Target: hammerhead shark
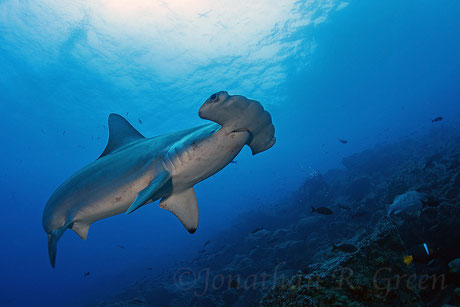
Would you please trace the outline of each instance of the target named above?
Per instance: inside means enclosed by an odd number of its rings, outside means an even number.
[[[159,206],[172,212],[191,234],[197,230],[199,216],[196,196],[193,186],[218,172],[234,160],[244,145],[248,145],[254,155],[271,148],[276,140],[274,136],[275,131],[270,114],[265,110],[259,102],[237,95],[231,96],[224,90],[210,96],[199,109],[199,117],[215,122],[188,129],[145,139],[125,118],[117,114],[110,114],[108,120],[109,136],[107,146],[99,158],[78,171],[64,182],[52,195],[45,206],[42,219],[43,227],[48,236],[48,249],[51,266],[55,267],[57,243],[66,229],[72,229],[82,240],[86,239],[90,225],[95,222],[124,212],[128,214],[149,203],[160,200]]]

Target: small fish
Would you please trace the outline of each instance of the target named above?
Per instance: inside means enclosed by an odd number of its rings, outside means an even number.
[[[62,134],[64,136],[66,134],[66,130],[64,130]]]
[[[316,212],[323,215],[332,215],[333,213],[334,212],[330,209],[326,207],[322,207],[314,208],[312,205],[311,209],[312,209],[311,213]]]
[[[396,196],[392,204],[388,206],[388,216],[398,214],[407,210],[414,207],[422,209],[423,205],[421,200],[423,199],[422,194],[416,191],[411,190],[403,194]]]
[[[433,123],[436,122],[442,121],[443,119],[443,117],[439,117],[441,116],[437,117],[433,119],[432,120]]]
[[[126,118],[128,116],[129,112],[126,112]]]
[[[348,253],[352,253],[356,251],[357,251],[357,249],[354,245],[350,244],[345,244],[337,245],[332,244],[332,248],[331,252],[337,250]]]
[[[404,263],[409,266],[412,263],[425,263],[433,259],[434,255],[434,250],[426,243],[421,244],[423,245],[418,245],[413,248],[409,250],[409,255],[404,256],[403,259]]]
[[[251,234],[256,234],[254,233],[260,232],[258,231],[265,229],[263,227],[259,227],[254,229],[251,231]]]
[[[118,244],[117,247],[122,249],[126,248],[122,245]]]
[[[349,142],[347,140],[338,138],[338,141],[342,143],[342,144],[346,144]]]
[[[239,162],[235,160],[234,160],[229,163],[236,164]]]
[[[203,245],[203,247],[205,247],[212,241],[210,240],[206,241]]]
[[[210,11],[208,11],[204,13],[198,13],[198,15],[200,18],[203,17],[207,17]]]
[[[142,120],[139,118],[138,120],[140,124],[142,124]]]
[[[344,205],[338,204],[338,206],[341,210],[342,209],[346,210],[351,211],[351,207],[346,206]]]
[[[42,128],[41,130],[42,134],[46,134],[44,130]]]
[[[152,267],[148,267],[147,270],[152,271],[153,270]]]
[[[84,277],[86,277],[90,275],[90,272],[84,272]]]

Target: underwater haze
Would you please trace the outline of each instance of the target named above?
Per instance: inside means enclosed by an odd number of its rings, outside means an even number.
[[[439,200],[442,193],[447,194],[439,207],[460,208],[460,194],[450,194],[443,185],[435,195],[432,186],[402,180],[401,169],[425,160],[420,144],[428,144],[432,156],[441,147],[453,158],[460,142],[460,2],[455,0],[430,1],[426,0],[348,1],[321,0],[247,1],[176,0],[88,1],[45,0],[41,1],[0,0],[0,104],[2,109],[0,159],[0,200],[4,210],[0,216],[1,270],[0,306],[94,306],[105,303],[109,306],[183,306],[280,305],[290,301],[276,301],[283,289],[268,288],[246,298],[240,288],[214,292],[208,297],[189,294],[167,277],[193,259],[203,260],[203,244],[208,251],[205,258],[223,262],[194,262],[194,269],[237,267],[234,256],[249,255],[254,248],[239,232],[252,235],[260,230],[274,232],[278,229],[299,229],[298,217],[311,218],[330,230],[327,238],[283,255],[288,258],[302,256],[306,263],[294,262],[288,268],[293,271],[302,270],[306,264],[331,262],[330,243],[351,242],[358,250],[343,248],[346,255],[365,255],[364,242],[351,236],[363,230],[388,229],[380,225],[377,218],[388,219],[385,204],[391,203],[395,197],[413,189]],[[81,240],[73,231],[67,231],[60,240],[55,268],[51,268],[48,257],[48,238],[42,227],[42,214],[48,199],[65,180],[100,156],[107,144],[109,114],[118,113],[126,119],[146,138],[210,123],[198,116],[199,107],[213,94],[220,91],[257,100],[271,114],[277,141],[272,148],[253,156],[248,146],[223,170],[195,186],[199,210],[199,227],[190,235],[174,215],[158,207],[158,202],[148,204],[129,215],[121,214],[99,221],[91,226],[86,240]],[[377,196],[367,210],[379,213],[365,229],[360,218],[347,220],[350,238],[344,237],[343,221],[336,203],[345,203],[354,214],[366,202],[346,194],[346,188],[334,191],[332,181],[350,181],[351,175],[325,176],[329,197],[316,203],[310,198],[299,195],[308,181],[333,169],[355,168],[348,158],[379,146],[357,177],[371,178],[370,190],[362,193],[374,193],[397,172],[402,183],[384,199]],[[273,269],[283,257],[263,258],[281,239],[279,234],[256,259]],[[365,174],[370,166],[393,166],[396,171],[377,176]],[[460,184],[459,170],[455,161],[444,184]],[[412,149],[406,160],[383,160],[378,155],[394,145],[395,157],[404,157]],[[311,212],[312,205],[332,209],[332,215]],[[160,273],[164,291],[153,292],[152,287]],[[291,240],[298,242],[309,239],[312,229]],[[444,163],[439,158],[428,160],[425,169]],[[408,241],[422,244],[426,237],[413,235]],[[449,249],[446,263],[460,257]],[[376,299],[375,305],[395,303]],[[289,207],[296,196],[295,210]],[[426,177],[437,178],[435,171]],[[302,198],[304,209],[299,208]]]

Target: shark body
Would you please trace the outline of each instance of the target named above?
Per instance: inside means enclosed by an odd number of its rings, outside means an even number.
[[[82,239],[86,239],[90,225],[99,220],[125,212],[130,213],[147,204],[160,199],[159,207],[172,211],[190,233],[194,233],[198,225],[198,209],[196,196],[193,189],[194,185],[218,172],[232,161],[246,144],[250,146],[254,155],[268,149],[275,143],[274,130],[269,113],[256,101],[250,100],[243,96],[231,96],[226,92],[218,92],[205,101],[199,112],[200,117],[216,122],[181,131],[170,133],[146,139],[120,115],[114,114],[109,115],[109,141],[102,155],[95,161],[78,171],[61,185],[51,196],[44,209],[42,220],[43,227],[48,236],[48,249],[51,266],[55,266],[57,243],[66,229],[74,230]]]

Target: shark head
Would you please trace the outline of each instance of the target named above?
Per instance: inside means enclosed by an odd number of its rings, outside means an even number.
[[[265,110],[259,102],[247,98],[239,95],[230,95],[225,91],[221,91],[211,95],[203,104],[198,111],[201,118],[210,120],[219,124],[230,133],[242,131],[249,131],[251,135],[251,139],[249,140],[248,144],[252,151],[253,155],[266,150],[273,146],[276,140],[274,136],[274,128],[270,114]]]

